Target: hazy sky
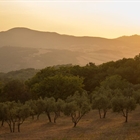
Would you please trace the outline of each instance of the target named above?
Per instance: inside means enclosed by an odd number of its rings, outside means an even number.
[[[66,34],[78,36],[94,36],[112,38],[118,37],[123,35],[127,35],[140,34],[140,0],[135,1],[135,0],[131,1],[121,0],[108,0],[110,1],[104,0],[64,0],[0,0],[0,31],[4,31],[14,27],[25,27],[37,30],[44,31],[57,32],[61,34]]]

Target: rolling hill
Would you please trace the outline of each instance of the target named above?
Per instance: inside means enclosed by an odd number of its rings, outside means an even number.
[[[79,37],[67,35],[63,35],[53,32],[44,32],[33,30],[26,28],[12,28],[11,30],[5,31],[0,32],[0,72],[8,72],[13,70],[29,68],[34,68],[38,69],[43,68],[47,66],[67,64],[73,64],[84,65],[90,62],[92,62],[96,64],[100,64],[108,61],[120,59],[124,57],[128,58],[129,57],[133,57],[138,54],[139,54],[140,50],[140,35],[124,36],[113,39],[109,39],[97,37],[86,37],[88,36]]]

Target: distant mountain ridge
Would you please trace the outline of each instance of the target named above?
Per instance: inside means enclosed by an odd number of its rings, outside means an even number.
[[[84,36],[80,37],[69,35],[63,35],[53,32],[45,32],[33,30],[26,28],[17,27],[19,28],[13,28],[7,31],[0,32],[0,72],[7,72],[13,70],[28,68],[35,68],[39,69],[48,66],[65,64],[69,64],[69,63],[73,64],[84,65],[90,62],[92,62],[96,64],[100,64],[108,61],[120,59],[124,57],[128,58],[129,57],[133,57],[140,53],[140,35],[124,36],[114,39],[110,39],[98,37],[92,37]]]

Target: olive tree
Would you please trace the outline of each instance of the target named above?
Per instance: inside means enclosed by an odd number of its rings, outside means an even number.
[[[17,123],[18,128],[18,132],[20,132],[20,125],[24,123],[22,122],[24,122],[26,118],[30,116],[31,109],[27,104],[23,104],[19,102],[17,103],[13,101],[14,102],[8,102],[10,101],[2,103],[1,104],[0,111],[2,122],[4,119],[5,123],[6,121],[8,125],[11,133],[14,133],[15,131],[15,127]]]
[[[108,110],[111,108],[111,103],[110,101],[112,97],[111,92],[113,91],[109,88],[99,87],[101,88],[97,88],[97,90],[93,92],[92,91],[91,97],[92,95],[92,109],[97,109],[99,113],[99,117],[101,118],[105,118]],[[103,111],[103,116],[102,114]]]
[[[72,121],[74,125],[73,127],[76,127],[77,124],[86,113],[90,111],[91,108],[89,99],[87,93],[84,92],[80,94],[81,93],[77,92],[72,96],[70,96],[67,98],[64,110],[64,114],[68,116],[71,116]]]
[[[11,133],[15,131],[16,116],[16,110],[15,106],[16,108],[16,104],[13,100],[13,102],[8,102],[10,101],[3,103],[2,109],[1,112],[3,115],[4,119],[7,123],[9,127]]]
[[[37,99],[35,103],[36,107],[37,120],[39,120],[39,116],[45,111],[45,102],[43,98],[42,100],[41,96],[38,100]]]
[[[45,97],[44,99],[45,105],[45,111],[47,115],[49,122],[52,122],[51,116],[51,112],[54,112],[55,106],[55,98],[53,97],[49,98]]]
[[[37,109],[38,111],[36,104],[36,100],[29,100],[24,103],[27,104],[29,107],[30,105],[31,110],[30,115],[32,116],[32,120],[34,120],[34,116],[37,115]]]
[[[32,111],[30,106],[27,104],[19,104],[16,108],[16,118],[17,118],[16,122],[17,120],[18,132],[20,132],[20,128],[21,124],[24,124],[22,123],[26,120],[25,119],[29,117]]]
[[[55,114],[54,119],[54,123],[56,123],[56,119],[60,116],[60,112],[63,112],[65,104],[65,101],[61,99],[58,99],[55,103],[54,108],[54,112]]]
[[[124,118],[125,116],[125,122],[128,122],[128,117],[129,113],[133,110],[135,110],[136,106],[136,100],[135,102],[134,98],[130,97],[126,97],[122,95],[118,96],[117,96],[112,99],[112,110],[115,112],[121,112],[123,116]]]

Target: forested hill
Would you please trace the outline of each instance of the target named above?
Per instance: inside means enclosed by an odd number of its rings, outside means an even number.
[[[33,30],[26,28],[14,28],[7,31],[0,32],[0,72],[8,72],[14,70],[30,68],[41,69],[47,66],[59,65],[64,64],[70,64],[85,65],[90,62],[97,64],[101,64],[112,60],[116,60],[124,58],[131,58],[140,53],[140,35],[127,36],[123,36],[118,38],[113,39],[109,39],[98,37],[85,37],[87,36],[79,37],[67,35],[63,35],[53,32],[44,32]]]
[[[22,81],[26,81],[28,79],[33,77],[39,70],[38,70],[31,68],[26,68],[28,69],[24,69],[13,71],[11,71],[7,73],[0,73],[0,83],[3,82],[5,83],[6,82],[17,79]]]
[[[13,126],[18,126],[18,132],[20,132],[20,126],[28,117],[33,116],[31,117],[37,116],[38,121],[40,115],[46,113],[46,114],[50,123],[52,120],[56,123],[57,118],[60,117],[60,111],[63,115],[71,117],[72,122],[74,127],[76,127],[80,120],[91,110],[98,110],[100,121],[103,117],[105,119],[110,109],[114,112],[121,112],[121,113],[125,119],[125,122],[128,122],[129,115],[140,103],[140,55],[138,55],[133,58],[125,58],[115,61],[111,61],[97,65],[90,63],[84,66],[74,65],[60,65],[51,67],[47,67],[38,71],[39,70],[30,69],[15,71],[10,72],[6,74],[1,73],[0,76],[0,119],[2,127],[7,122],[9,127],[10,132],[14,133],[16,127]],[[138,117],[139,119],[139,115],[137,111]],[[53,119],[51,114],[53,114]]]

